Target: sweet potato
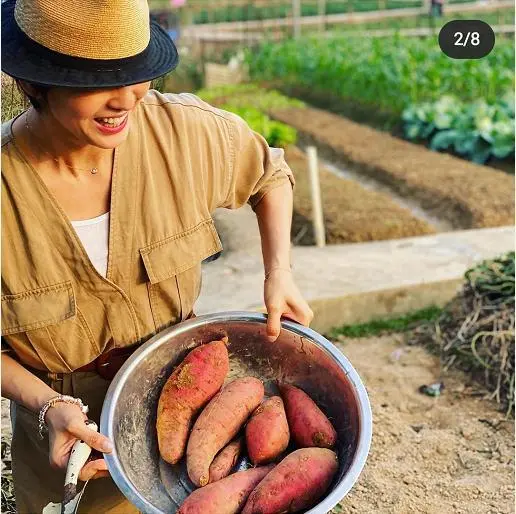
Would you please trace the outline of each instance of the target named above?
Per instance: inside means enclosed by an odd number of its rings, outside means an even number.
[[[252,377],[246,377],[231,381],[211,400],[201,413],[193,426],[187,446],[187,468],[189,477],[196,486],[205,486],[209,481],[209,468],[215,456],[238,432],[251,413],[262,401],[264,393],[264,386],[259,379]]]
[[[156,425],[157,431],[159,451],[163,459],[172,464],[177,463],[183,456],[192,422],[195,415],[220,389],[229,370],[229,358],[227,348],[227,337],[223,340],[211,342],[200,346],[192,350],[175,370],[164,385],[159,399]]]
[[[252,492],[241,514],[266,514],[291,513],[306,509],[315,505],[328,489],[338,469],[337,455],[331,450],[323,448],[303,448],[288,455],[266,476]]]
[[[246,439],[248,452],[251,462],[255,465],[273,461],[287,448],[290,437],[289,429],[282,399],[278,395],[268,399],[254,411],[246,427]]]
[[[248,497],[253,490],[272,469],[274,465],[271,465],[238,472],[200,489],[195,490],[183,503],[178,511],[178,514],[235,514],[240,512]]]
[[[229,475],[232,469],[235,465],[242,451],[243,445],[243,437],[239,437],[230,443],[220,451],[211,464],[209,470],[209,483],[212,483],[221,479]]]
[[[337,437],[336,431],[329,420],[312,399],[303,390],[291,385],[284,384],[279,386],[285,406],[286,413],[291,435],[298,446],[303,448],[308,447],[315,447],[330,448],[334,447]]]

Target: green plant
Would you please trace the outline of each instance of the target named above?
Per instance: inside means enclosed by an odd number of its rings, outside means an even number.
[[[427,13],[415,16],[391,19],[389,18],[372,22],[367,22],[356,24],[344,24],[335,26],[335,33],[340,32],[357,32],[370,30],[387,29],[401,29],[419,27],[430,27],[430,19]],[[514,9],[503,8],[496,11],[475,11],[471,12],[446,14],[446,8],[444,17],[434,20],[437,28],[441,27],[448,22],[452,20],[465,19],[470,19],[481,20],[493,26],[506,24],[509,25],[514,24],[515,16]]]
[[[366,323],[361,324],[345,325],[341,327],[333,329],[330,333],[330,337],[335,338],[342,336],[352,338],[364,337],[381,334],[387,332],[396,332],[405,331],[414,328],[414,324],[419,324],[423,322],[433,321],[437,319],[443,310],[435,306],[431,306],[399,317],[391,318],[386,318],[376,319]]]
[[[515,306],[514,302],[515,286],[515,252],[510,252],[497,258],[479,263],[465,273],[465,283],[458,295],[447,305],[431,330],[426,327],[418,334],[413,334],[423,343],[435,351],[439,351],[444,372],[452,367],[464,370],[483,383],[490,393],[489,397],[505,408],[506,416],[514,416],[515,386],[514,364],[515,360]]]
[[[514,90],[514,41],[506,39],[500,39],[491,53],[482,60],[452,60],[442,53],[434,38],[412,38],[399,36],[379,38],[354,37],[344,34],[338,34],[327,38],[315,37],[305,37],[298,40],[286,40],[279,43],[268,41],[245,54],[252,80],[276,80],[286,85],[331,94],[350,102],[359,102],[398,116],[411,104],[438,100],[444,95],[453,94],[461,97],[464,102],[471,102],[480,98],[491,104],[508,91]]]
[[[224,85],[201,89],[196,92],[197,96],[210,103],[215,101],[220,98],[233,97],[236,95],[240,95],[249,93],[253,94],[260,90],[259,86],[255,84],[234,84],[230,85]]]
[[[221,106],[222,109],[232,112],[243,118],[254,131],[259,133],[266,139],[269,146],[276,147],[285,147],[296,142],[297,138],[297,134],[296,130],[282,123],[270,119],[267,115],[256,109],[251,107],[237,107],[230,104]]]
[[[286,0],[285,2],[272,5],[257,6],[250,2],[246,5],[236,6],[229,6],[225,8],[218,8],[214,9],[207,6],[195,14],[193,19],[195,24],[269,19],[280,18],[285,18],[292,15],[292,5],[290,1]],[[325,5],[325,14],[336,14],[352,12],[364,12],[373,11],[383,8],[384,4],[377,0],[352,0],[343,2],[344,1],[328,1]],[[319,11],[316,3],[301,2],[301,16],[313,16],[317,15]],[[423,4],[422,0],[406,0],[402,6],[407,8],[414,7],[421,7]],[[390,9],[400,8],[400,2],[395,0],[386,0],[385,4],[385,8]]]
[[[200,61],[188,53],[187,49],[180,49],[179,63],[176,69],[156,81],[156,86],[152,83],[155,88],[162,92],[191,92],[197,90],[202,86],[203,78],[202,66]]]
[[[204,100],[208,102],[216,102],[221,99],[225,104],[234,107],[252,107],[266,113],[272,109],[276,109],[292,107],[303,107],[306,105],[299,100],[287,97],[275,90],[262,89],[258,84],[249,84],[225,85],[197,91],[197,95]]]
[[[483,262],[466,272],[465,277],[471,288],[480,294],[488,297],[491,303],[495,303],[511,302],[515,294],[515,252],[511,252],[492,260]]]
[[[223,109],[234,113],[242,117],[253,130],[264,136],[270,146],[277,147],[285,147],[296,142],[297,138],[297,130],[283,123],[271,120],[266,113],[275,108],[298,107],[304,107],[303,102],[289,98],[274,90],[265,90],[254,84],[239,84],[237,85],[224,85],[197,91],[197,95],[204,100],[219,106]]]
[[[464,103],[455,97],[447,95],[435,102],[428,102],[414,105],[407,108],[402,115],[405,137],[412,140],[425,139],[430,140],[430,148],[437,150],[453,149],[456,153],[478,163],[484,163],[491,157],[502,159],[506,158],[514,153],[515,122],[514,117],[514,97],[509,94],[504,97],[490,104],[482,100],[469,103]]]

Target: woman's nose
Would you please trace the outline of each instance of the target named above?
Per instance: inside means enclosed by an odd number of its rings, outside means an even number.
[[[112,97],[109,102],[108,106],[113,109],[123,111],[129,111],[133,109],[140,100],[141,96],[138,89],[133,86],[126,86],[119,88],[115,89]]]

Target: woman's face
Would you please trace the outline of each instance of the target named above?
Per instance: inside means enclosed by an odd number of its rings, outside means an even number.
[[[52,127],[55,131],[55,135],[59,134],[65,137],[78,146],[91,145],[106,149],[113,149],[122,143],[127,136],[132,113],[137,105],[149,90],[150,82],[111,89],[83,89],[63,88],[57,87],[49,89],[40,112],[45,120],[51,122]]]

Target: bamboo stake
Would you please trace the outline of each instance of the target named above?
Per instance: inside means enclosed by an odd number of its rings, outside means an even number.
[[[319,174],[317,158],[317,151],[314,146],[310,146],[306,148],[308,158],[309,172],[311,189],[313,222],[314,234],[317,247],[321,248],[325,246],[325,233],[324,222],[320,189]]]
[[[300,37],[301,33],[300,28],[301,6],[300,0],[292,0],[292,12],[293,20],[294,38],[296,39]]]
[[[326,0],[318,0],[318,14],[320,17],[320,23],[319,28],[320,32],[324,33],[326,26],[325,20],[326,18]]]

